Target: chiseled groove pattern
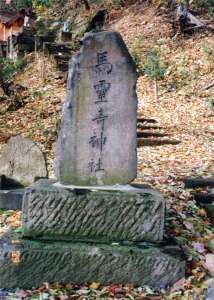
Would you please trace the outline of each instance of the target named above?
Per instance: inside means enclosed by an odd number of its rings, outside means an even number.
[[[163,234],[164,212],[164,202],[162,198],[151,194],[127,193],[90,192],[83,195],[76,195],[74,192],[55,188],[47,191],[33,188],[25,194],[23,214],[23,224],[25,235],[42,236],[55,236],[60,235],[65,238],[90,239],[118,240],[147,241],[158,241],[162,240]]]
[[[115,247],[103,246],[97,247],[93,246],[70,244],[66,247],[60,244],[49,249],[43,249],[42,245],[40,249],[28,248],[23,250],[20,264],[12,264],[10,252],[3,258],[0,258],[0,286],[6,288],[10,288],[14,287],[27,288],[34,286],[38,286],[43,282],[73,282],[77,283],[98,281],[103,284],[116,283],[125,283],[130,282],[137,285],[148,284],[156,286],[172,284],[184,276],[184,262],[177,258],[163,252],[157,248],[145,249],[124,250],[120,247]]]

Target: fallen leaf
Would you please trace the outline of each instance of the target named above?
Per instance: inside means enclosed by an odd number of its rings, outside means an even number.
[[[208,270],[209,270],[209,272],[213,273],[214,271],[214,254],[207,254],[205,257],[204,267]]]
[[[186,281],[185,278],[181,278],[183,279],[178,280],[172,287],[170,291],[173,293],[174,292],[176,292],[180,290],[184,290],[184,286]]]
[[[90,285],[91,290],[92,289],[98,289],[100,285],[100,283],[94,282]]]

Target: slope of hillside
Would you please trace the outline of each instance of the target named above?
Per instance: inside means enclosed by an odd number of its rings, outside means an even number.
[[[138,86],[139,112],[146,117],[152,117],[156,119],[164,129],[169,134],[181,141],[181,144],[174,146],[168,146],[153,148],[140,148],[139,153],[140,160],[138,180],[147,180],[147,175],[155,174],[158,170],[160,177],[167,173],[174,174],[178,177],[193,175],[212,175],[214,171],[213,162],[213,142],[214,126],[213,89],[204,90],[205,87],[213,82],[214,62],[214,42],[212,34],[196,34],[192,36],[184,38],[180,37],[175,41],[171,40],[172,32],[170,27],[164,20],[162,16],[158,16],[154,7],[146,7],[141,8],[136,6],[133,10],[128,9],[122,18],[111,24],[111,28],[120,32],[127,44],[131,52],[135,54],[137,50],[142,62],[146,62],[147,56],[153,47],[158,47],[160,52],[162,65],[165,69],[165,78],[160,83],[158,100],[155,100],[154,93],[154,83],[145,75],[139,77]],[[159,163],[159,168],[152,169],[155,163]],[[136,48],[136,40],[138,44],[138,48]]]

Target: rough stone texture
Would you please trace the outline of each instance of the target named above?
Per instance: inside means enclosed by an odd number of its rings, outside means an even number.
[[[203,208],[207,211],[208,215],[210,218],[212,223],[214,224],[214,201],[205,200],[203,201],[199,199],[198,201],[197,199],[197,203]],[[214,189],[210,189],[209,191],[211,195],[214,195]]]
[[[40,180],[27,190],[24,196],[23,209],[23,223],[24,235],[26,236],[50,239],[78,240],[121,241],[161,241],[163,236],[165,201],[159,193],[150,188],[134,188],[129,192],[123,191],[81,190],[79,189],[73,190],[58,188],[50,184],[48,180]]]
[[[25,189],[16,189],[12,190],[0,190],[0,209],[14,210],[18,209],[21,210],[22,206],[23,194],[24,196]]]
[[[135,90],[136,80],[136,70],[132,59],[119,33],[113,32],[101,32],[99,33],[89,33],[85,35],[82,43],[83,45],[80,52],[72,57],[69,68],[68,87],[68,93],[64,104],[60,131],[57,144],[55,167],[57,177],[61,183],[67,184],[82,185],[125,184],[131,182],[136,176],[136,127],[137,99]]]
[[[31,185],[34,181],[35,177],[43,177],[47,176],[47,171],[45,159],[43,154],[39,148],[32,140],[25,138],[21,136],[17,136],[15,137],[11,137],[4,149],[0,159],[0,174],[3,174],[16,180],[25,186]]]
[[[200,206],[206,210],[208,214],[208,215],[210,218],[212,223],[214,224],[214,202],[210,203],[211,204],[201,202],[199,201]]]
[[[214,298],[214,280],[212,280],[209,285],[207,290],[205,300],[213,300]]]
[[[120,283],[132,283],[135,285],[148,284],[152,286],[169,285],[184,277],[184,268],[185,264],[179,253],[178,249],[174,247],[170,248],[143,247],[113,246],[101,244],[97,245],[91,245],[84,243],[43,242],[23,240],[20,245],[16,244],[10,244],[0,240],[0,288],[31,288],[36,286],[40,286],[43,282],[73,282],[78,284],[83,283],[100,282],[101,284]]]

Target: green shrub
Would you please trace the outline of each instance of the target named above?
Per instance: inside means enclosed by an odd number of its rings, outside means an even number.
[[[147,76],[152,80],[154,80],[155,86],[155,99],[158,100],[158,81],[164,79],[165,69],[161,66],[160,59],[160,51],[158,48],[154,48],[148,56],[147,58],[147,62],[144,69]]]
[[[151,79],[161,80],[164,79],[164,75],[165,71],[163,67],[161,66],[160,61],[160,53],[158,49],[153,49],[149,55],[148,54],[147,62],[145,66],[145,72],[147,76]]]
[[[16,72],[20,71],[20,70],[22,67],[23,63],[21,61],[17,62],[15,62],[11,59],[2,57],[0,57],[0,62],[1,72],[3,76],[4,80],[10,80]]]
[[[208,11],[212,11],[214,8],[214,0],[181,0],[180,2],[184,4],[193,9],[208,9]]]
[[[133,39],[129,48],[130,52],[135,64],[138,74],[138,75],[142,75],[143,71],[143,66],[142,68],[144,61],[143,62],[144,51],[144,37],[141,33],[140,35]]]
[[[27,62],[23,59],[19,61],[15,62],[11,59],[2,57],[0,57],[0,88],[2,89],[5,94],[9,95],[9,89],[8,91],[9,84],[8,84],[12,79],[15,74],[21,70],[26,63]]]

